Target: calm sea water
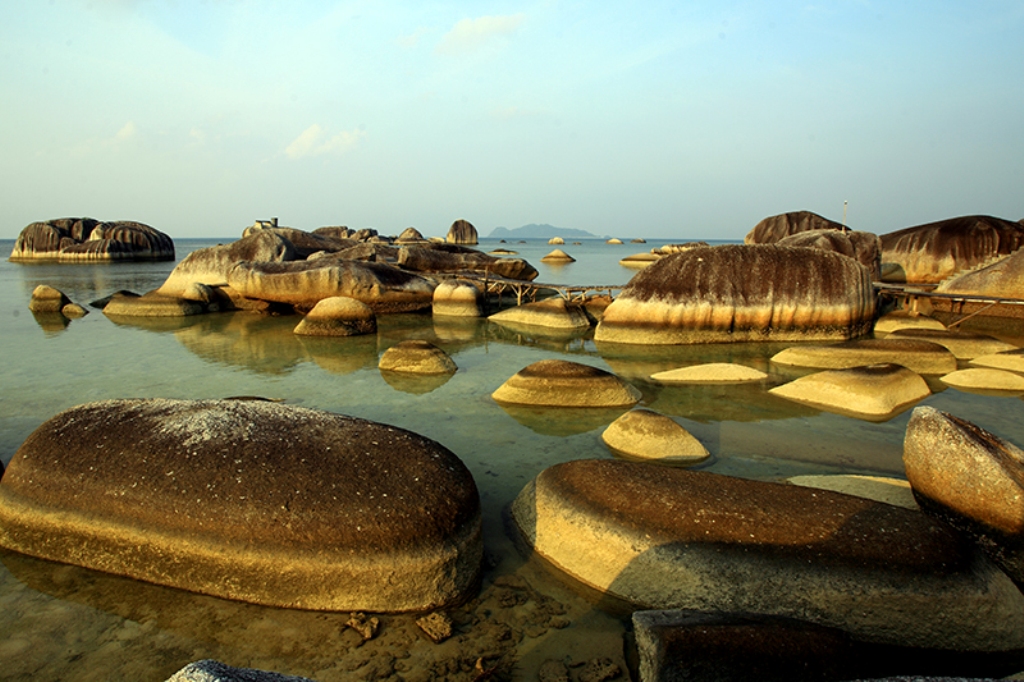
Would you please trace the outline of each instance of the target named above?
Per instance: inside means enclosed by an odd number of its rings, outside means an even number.
[[[902,477],[901,450],[908,412],[883,423],[871,423],[802,407],[767,394],[765,389],[801,374],[768,363],[780,345],[746,344],[637,349],[595,344],[591,335],[525,335],[484,321],[436,322],[427,314],[380,317],[377,337],[305,340],[292,334],[297,319],[239,313],[115,323],[97,310],[66,325],[36,318],[26,309],[33,288],[42,282],[59,288],[82,305],[123,288],[143,293],[160,285],[174,263],[86,265],[0,263],[0,386],[0,459],[6,465],[25,438],[46,419],[71,406],[95,400],[138,397],[199,398],[257,395],[397,425],[437,440],[464,459],[481,491],[488,562],[483,593],[496,581],[522,581],[565,607],[568,628],[540,628],[530,603],[507,605],[507,618],[521,639],[493,646],[515,646],[520,662],[512,677],[536,680],[536,668],[547,658],[581,660],[601,654],[620,661],[623,622],[513,547],[501,513],[523,485],[546,467],[578,458],[611,457],[599,434],[622,410],[503,410],[489,394],[525,365],[545,358],[566,358],[611,370],[640,388],[645,407],[673,416],[714,453],[704,468],[723,473],[774,480],[797,474],[855,472]],[[382,638],[361,647],[343,627],[347,615],[302,613],[246,606],[3,553],[0,562],[0,679],[163,679],[193,659],[215,657],[234,665],[260,667],[327,680],[367,678],[370,664],[412,680],[440,656],[471,656],[472,635],[439,646],[408,637],[410,620],[388,616]],[[562,246],[578,262],[552,268],[539,260],[554,247],[541,240],[504,244],[484,239],[480,249],[511,248],[535,265],[546,283],[622,285],[638,271],[620,266],[618,259],[668,242],[614,246],[595,239]],[[963,417],[1018,444],[1024,444],[1021,399],[968,394],[931,382],[936,393],[923,402]],[[377,371],[379,354],[400,340],[424,338],[447,350],[460,368],[451,378],[396,380]],[[740,362],[771,372],[770,382],[751,386],[665,387],[646,380],[654,372],[712,360]],[[178,258],[216,240],[178,240]],[[480,631],[506,607],[478,614]],[[14,241],[0,239],[0,254],[8,255]]]

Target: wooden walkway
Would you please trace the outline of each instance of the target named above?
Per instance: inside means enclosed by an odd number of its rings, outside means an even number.
[[[536,301],[539,294],[553,292],[569,301],[582,302],[591,294],[604,295],[614,298],[614,292],[619,292],[627,285],[571,285],[542,283],[519,280],[514,280],[490,276],[468,276],[459,274],[459,279],[470,279],[481,282],[485,287],[488,294],[496,294],[499,298],[507,292],[515,296],[517,305],[522,305],[523,300]]]
[[[877,294],[891,296],[898,301],[905,301],[905,307],[916,310],[919,300],[940,301],[948,305],[948,313],[965,315],[948,326],[953,327],[969,319],[988,311],[997,306],[1024,306],[1024,299],[984,296],[954,293],[936,292],[926,285],[903,285],[880,282],[874,282]],[[964,309],[971,308],[969,313]]]

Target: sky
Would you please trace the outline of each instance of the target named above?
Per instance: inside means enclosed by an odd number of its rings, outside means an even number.
[[[805,209],[877,234],[960,215],[986,214],[1014,220],[1024,218],[1024,6],[1021,0],[650,2],[278,2],[155,0],[0,0],[0,238],[12,239],[32,221],[69,216],[139,220],[175,237],[236,237],[255,220],[278,217],[281,224],[308,230],[335,224],[395,234],[412,225],[428,236],[443,236],[454,219],[468,219],[484,237],[496,227],[543,223],[605,235],[669,239],[741,239],[762,217]]]

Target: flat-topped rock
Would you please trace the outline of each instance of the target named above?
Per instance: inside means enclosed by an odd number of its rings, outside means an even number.
[[[435,610],[464,600],[476,586],[482,553],[479,498],[471,474],[456,456],[436,442],[398,428],[354,418],[258,400],[114,400],[82,405],[61,413],[41,425],[17,451],[0,484],[0,545],[18,552],[186,590],[272,606],[321,610],[393,612]]]
[[[664,257],[660,254],[649,252],[644,252],[631,255],[619,260],[619,264],[625,267],[638,268],[644,268]]]
[[[937,344],[946,348],[958,359],[971,359],[980,355],[986,355],[1015,349],[1018,347],[987,335],[945,330],[923,329],[900,329],[889,334],[888,339],[907,339],[922,340]]]
[[[432,301],[434,285],[422,277],[382,263],[331,259],[320,259],[312,261],[273,262],[238,262],[228,271],[228,283],[240,296],[291,305],[300,309],[311,310],[319,300],[335,296],[343,296],[362,301],[378,313],[408,312],[428,308]]]
[[[761,381],[769,377],[766,373],[756,369],[733,363],[706,363],[656,373],[651,375],[652,380],[664,383],[740,383]]]
[[[694,464],[707,459],[710,455],[706,448],[686,429],[669,417],[646,409],[634,409],[624,414],[609,425],[602,434],[602,440],[611,450],[626,457],[658,461],[674,464]]]
[[[512,516],[530,549],[575,580],[641,608],[686,608],[712,612],[744,612],[795,617],[844,630],[856,638],[879,643],[947,649],[999,651],[1024,647],[1024,597],[1010,579],[950,528],[921,513],[857,497],[785,484],[762,482],[651,464],[616,460],[576,460],[547,468],[522,490],[512,505]]]
[[[927,340],[904,337],[887,337],[883,339],[859,339],[832,345],[798,345],[786,349],[771,357],[771,363],[821,369],[841,369],[874,364],[887,363],[899,364],[920,374],[944,374],[957,370],[956,357],[943,346]]]
[[[595,333],[595,341],[636,344],[675,344],[717,342],[846,339],[869,333],[874,318],[875,296],[869,272],[852,259],[833,252],[772,245],[725,245],[710,247],[698,247],[665,257],[638,272],[606,311]]]
[[[309,336],[352,336],[377,333],[376,315],[368,305],[353,298],[339,296],[321,299],[299,323],[294,330],[295,334]]]
[[[969,362],[970,365],[1000,369],[1021,373],[1024,373],[1024,349],[1016,349],[992,354],[983,355],[972,358]]]
[[[968,368],[956,371],[941,377],[942,382],[955,388],[993,391],[1024,392],[1024,376],[1011,371],[999,369],[979,367],[980,368]]]
[[[840,475],[802,475],[788,478],[787,482],[797,485],[847,494],[910,509],[917,509],[918,506],[908,481],[889,477],[842,474]]]
[[[575,303],[571,303],[559,296],[509,308],[489,316],[488,320],[501,324],[509,324],[535,326],[567,330],[586,329],[592,326],[583,306]]]
[[[917,407],[908,423],[904,445],[903,460],[908,480],[922,509],[968,534],[1020,585],[1024,585],[1024,450],[969,422],[931,407]]]
[[[432,313],[435,315],[455,317],[483,317],[485,307],[485,295],[479,286],[467,281],[445,280],[435,288],[432,299]]]
[[[788,383],[769,389],[770,394],[846,415],[870,419],[887,419],[931,394],[929,387],[922,377],[904,366],[888,363],[819,372],[801,377]]]
[[[103,309],[104,314],[111,317],[183,317],[202,314],[207,311],[206,306],[200,302],[183,298],[178,296],[164,295],[157,290],[140,296],[117,294],[113,295]]]
[[[947,329],[944,324],[934,318],[919,314],[906,310],[897,310],[880,317],[875,323],[874,329],[876,333],[887,333],[906,328],[913,328],[941,330]]]
[[[424,340],[407,340],[399,343],[384,352],[379,362],[379,370],[419,374],[449,374],[457,371],[457,365],[446,352],[434,345]]]
[[[549,359],[536,362],[519,371],[492,393],[492,398],[499,403],[561,407],[615,407],[632,405],[639,401],[641,394],[637,389],[613,374],[592,366],[569,361]]]

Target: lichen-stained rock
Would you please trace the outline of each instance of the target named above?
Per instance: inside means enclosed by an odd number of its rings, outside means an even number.
[[[397,261],[400,266],[408,270],[420,272],[473,272],[512,279],[533,281],[539,272],[523,258],[498,258],[482,252],[469,249],[454,251],[444,245],[403,246],[399,251]]]
[[[50,286],[41,284],[36,286],[32,293],[29,304],[29,310],[34,313],[60,313],[65,306],[71,303],[71,300],[60,290]]]
[[[881,277],[881,247],[879,237],[873,233],[830,229],[817,229],[792,234],[779,240],[775,243],[782,246],[805,247],[837,252],[855,259],[867,268],[875,281]]]
[[[228,244],[209,247],[195,250],[178,263],[157,291],[163,294],[173,296],[181,296],[191,283],[200,283],[210,285],[226,284],[228,272],[237,262],[277,262],[292,261],[298,258],[293,245],[272,230],[256,230],[251,235]]]
[[[893,331],[887,336],[887,340],[908,339],[926,341],[943,346],[948,350],[958,359],[968,360],[978,356],[1002,352],[1017,349],[1014,345],[988,335],[963,332],[956,330],[941,330],[922,328],[906,328]]]
[[[985,551],[1020,585],[1024,585],[1024,451],[974,424],[950,414],[926,406],[915,409],[907,426],[903,455],[907,478],[922,509],[972,536]]]
[[[243,239],[259,233],[272,233],[291,244],[297,259],[304,259],[316,252],[333,252],[340,251],[355,245],[356,240],[338,238],[322,234],[313,233],[294,228],[282,227],[261,227],[257,224],[243,231]]]
[[[942,649],[999,651],[1024,648],[1024,598],[1013,582],[952,529],[916,511],[832,492],[620,460],[577,460],[549,467],[524,488],[512,505],[512,517],[532,551],[575,579],[640,608],[688,608],[711,612],[746,612],[794,617],[845,630],[855,638],[875,642]]]
[[[753,368],[733,363],[706,363],[654,373],[651,377],[653,381],[664,383],[738,383],[761,381],[769,378],[766,373]]]
[[[966,390],[994,391],[1001,392],[1024,393],[1024,376],[1013,372],[1000,369],[975,367],[955,371],[940,378],[942,382],[953,387]]]
[[[448,354],[440,348],[424,340],[407,340],[399,343],[384,352],[379,362],[379,370],[419,374],[447,374],[457,372],[457,366]]]
[[[307,336],[352,336],[377,333],[376,317],[372,309],[366,304],[351,298],[339,296],[326,298],[319,301],[294,329],[295,334]]]
[[[842,414],[869,419],[888,419],[932,393],[922,377],[906,367],[894,364],[878,364],[837,370],[830,370],[807,375],[768,390],[774,395]]]
[[[524,325],[573,330],[578,329],[586,329],[591,326],[590,321],[583,306],[568,301],[560,296],[524,304],[503,310],[488,317],[489,320],[501,324]]]
[[[16,241],[10,257],[11,261],[38,260],[57,260],[63,262],[88,261],[120,261],[173,260],[175,256],[173,240],[169,236],[150,226],[133,221],[100,222],[90,218],[67,218],[33,223],[23,229]]]
[[[813,249],[767,245],[726,245],[711,247],[699,247],[665,257],[638,273],[605,312],[594,336],[597,341],[639,344],[674,344],[739,341],[765,341],[847,339],[870,332],[875,310],[875,295],[869,272],[854,260],[840,254]]]
[[[462,218],[453,222],[449,229],[446,238],[446,243],[457,244],[474,245],[478,243],[478,234],[476,228],[470,223]]]
[[[602,434],[602,441],[613,451],[629,457],[675,464],[694,464],[707,459],[710,455],[704,445],[682,426],[669,417],[650,410],[640,408],[627,412],[610,424]]]
[[[908,338],[894,338],[890,336],[883,339],[859,339],[832,345],[797,345],[781,351],[771,358],[771,363],[821,369],[841,369],[881,363],[892,363],[901,365],[921,374],[946,374],[957,369],[957,359],[946,347],[930,341]]]
[[[549,359],[536,362],[521,370],[498,388],[492,395],[494,400],[501,403],[558,407],[614,407],[632,405],[639,401],[641,395],[639,391],[613,374],[592,366],[569,361]]]
[[[1024,245],[1024,225],[990,216],[973,215],[944,220],[907,228],[881,236],[883,264],[893,264],[897,266],[895,273],[887,276],[890,281],[905,281],[909,283],[938,283],[960,270],[976,267],[993,256],[1012,253]]]
[[[1024,298],[1024,252],[1018,250],[986,266],[982,266],[950,277],[940,282],[934,290],[939,293],[960,294],[998,298]]]
[[[430,307],[434,285],[423,278],[382,263],[328,259],[319,259],[312,261],[237,263],[228,271],[228,283],[239,295],[249,298],[288,304],[300,309],[311,309],[320,300],[334,296],[344,296],[364,302],[377,313],[406,312]]]
[[[795,211],[768,217],[762,220],[745,236],[744,243],[749,244],[768,244],[775,243],[791,235],[807,231],[828,230],[843,232],[847,229],[841,224],[809,211]]]
[[[355,418],[258,400],[188,401],[164,400],[116,400],[82,405],[63,412],[41,425],[16,452],[0,484],[0,545],[26,554],[201,593],[267,605],[304,609],[385,612],[433,610],[461,601],[476,587],[482,553],[479,498],[471,474],[456,456],[436,442],[398,428]]]
[[[184,317],[201,314],[207,311],[203,303],[176,296],[165,295],[155,291],[140,296],[115,294],[103,308],[104,314],[110,317],[138,317],[142,318],[165,317]]]
[[[442,282],[435,288],[432,300],[432,314],[442,316],[477,318],[484,316],[485,300],[483,292],[477,285],[469,281],[447,280]]]

